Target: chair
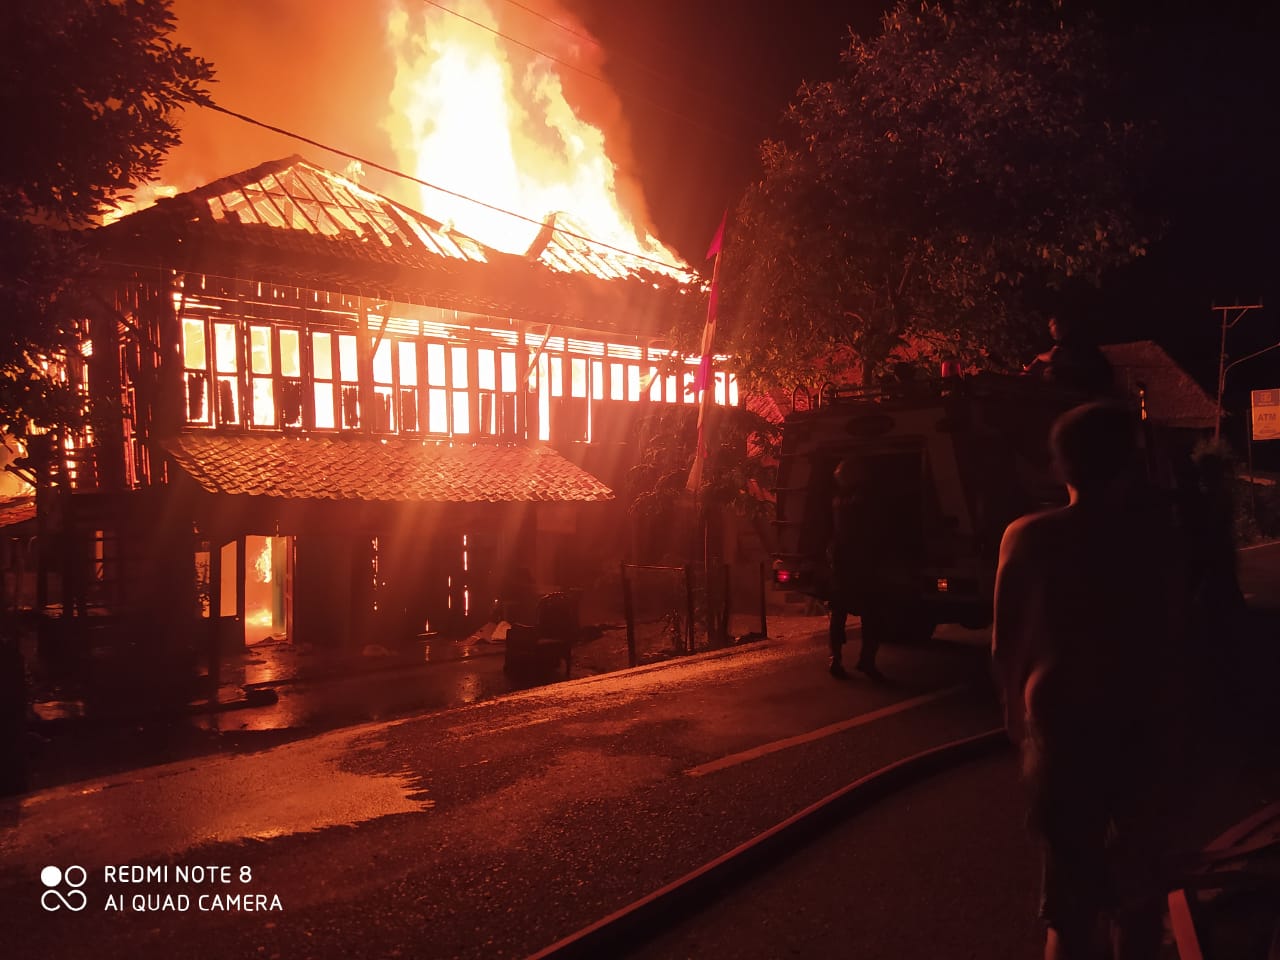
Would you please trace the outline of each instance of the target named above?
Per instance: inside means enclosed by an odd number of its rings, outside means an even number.
[[[578,608],[580,596],[576,593],[554,592],[543,596],[537,601],[535,623],[530,625],[513,623],[507,632],[504,671],[510,676],[526,678],[547,675],[563,660],[566,679],[570,675],[572,648],[580,633]]]

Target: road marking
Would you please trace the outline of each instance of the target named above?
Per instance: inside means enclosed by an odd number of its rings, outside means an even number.
[[[699,777],[764,756],[817,740],[885,718],[945,698],[966,688],[962,685],[958,685],[902,701],[879,709],[802,734],[782,739],[727,756],[684,770],[685,775]]]

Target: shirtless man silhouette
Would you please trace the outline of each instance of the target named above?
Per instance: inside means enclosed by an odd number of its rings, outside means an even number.
[[[1109,920],[1115,960],[1155,958],[1160,940],[1159,900],[1151,900],[1158,840],[1150,835],[1162,766],[1181,661],[1183,551],[1169,513],[1141,479],[1134,421],[1123,407],[1101,401],[1078,407],[1061,416],[1050,433],[1054,458],[1069,493],[1069,506],[1020,518],[1009,526],[1002,540],[996,586],[992,658],[1005,701],[1007,730],[1023,752],[1024,772],[1031,788],[1031,824],[1041,843],[1044,865],[1041,915],[1048,927],[1045,955],[1048,960],[1104,957],[1100,927]]]

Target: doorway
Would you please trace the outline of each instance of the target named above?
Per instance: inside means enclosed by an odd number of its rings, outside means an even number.
[[[290,638],[291,590],[293,574],[293,538],[289,536],[270,537],[249,535],[245,537],[244,613],[245,619],[245,643],[250,644],[271,640],[286,640]]]

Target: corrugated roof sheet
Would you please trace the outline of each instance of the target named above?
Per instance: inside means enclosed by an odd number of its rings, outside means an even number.
[[[605,280],[648,276],[676,279],[681,285],[697,281],[697,274],[685,265],[669,264],[655,256],[634,256],[612,247],[587,242],[584,238],[590,233],[562,212],[550,216],[528,251],[528,255],[554,270],[568,273],[586,272]]]
[[[1117,385],[1136,398],[1140,384],[1145,388],[1148,415],[1152,421],[1172,426],[1199,429],[1212,428],[1217,420],[1217,408],[1215,403],[1198,383],[1184,370],[1154,341],[1145,340],[1126,343],[1102,345],[1102,350],[1113,367]]]
[[[185,207],[198,219],[233,225],[261,225],[272,229],[341,239],[432,257],[485,262],[487,250],[476,241],[364,187],[295,155],[225,177],[165,201],[168,206]]]
[[[188,433],[163,442],[177,465],[208,493],[302,499],[451,503],[578,502],[610,500],[613,494],[605,484],[550,449],[520,445],[454,445],[398,438],[292,437]]]

